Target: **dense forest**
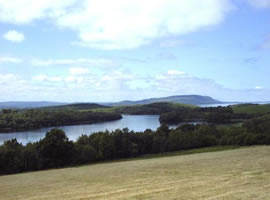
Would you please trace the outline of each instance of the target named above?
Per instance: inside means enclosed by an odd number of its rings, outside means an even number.
[[[195,106],[184,104],[173,103],[165,102],[161,102],[157,103],[154,103],[142,105],[129,106],[125,106],[115,107],[114,110],[115,112],[124,114],[139,115],[161,115],[159,114],[175,111],[189,110],[192,111],[192,110],[197,107]]]
[[[200,107],[189,105],[173,103],[163,102],[153,103],[144,105],[128,106],[115,107],[113,110],[115,112],[124,114],[141,115],[160,115],[159,119],[160,123],[169,125],[174,124],[179,124],[183,122],[195,121],[199,121],[218,124],[231,123],[239,122],[243,121],[247,119],[253,118],[260,115],[254,113],[250,113],[240,112],[235,112],[233,107],[229,106],[225,107],[220,106],[218,107]]]
[[[44,127],[57,126],[67,125],[82,124],[87,124],[99,122],[117,120],[122,118],[121,114],[114,113],[110,112],[95,112],[89,111],[81,112],[76,110],[64,109],[57,109],[53,110],[49,109],[38,109],[18,110],[4,109],[0,111],[0,132],[12,132],[16,131],[36,129]]]
[[[232,123],[241,121],[252,118],[256,116],[255,114],[241,113],[235,113],[232,107],[230,106],[224,107],[218,106],[220,107],[195,107],[197,108],[182,107],[169,112],[166,112],[161,114],[159,119],[161,123],[168,124],[178,124],[183,122],[192,121],[200,121],[217,124]]]
[[[146,154],[169,152],[204,147],[224,145],[263,145],[270,144],[270,114],[248,120],[238,127],[233,126],[219,127],[212,125],[183,125],[175,129],[169,129],[167,125],[160,126],[156,131],[146,130],[143,132],[134,132],[127,129],[120,130],[100,132],[95,133],[88,136],[82,135],[76,142],[70,141],[62,130],[58,129],[53,129],[46,134],[45,138],[37,142],[29,143],[24,146],[18,143],[16,139],[5,142],[0,148],[0,174],[6,174],[15,173],[68,166],[90,163],[101,161],[134,157]]]

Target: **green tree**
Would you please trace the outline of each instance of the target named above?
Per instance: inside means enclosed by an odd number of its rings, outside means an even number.
[[[68,139],[65,134],[65,132],[59,129],[52,129],[51,131],[47,132],[47,133],[44,139],[40,141],[38,148],[38,151],[40,159],[40,168],[51,168],[64,166],[72,163],[73,162],[74,150],[74,146],[72,142],[68,140]]]

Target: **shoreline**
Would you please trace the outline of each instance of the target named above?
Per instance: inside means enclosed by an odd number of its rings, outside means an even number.
[[[46,126],[30,129],[19,129],[13,130],[15,129],[8,131],[10,130],[6,130],[0,129],[0,134],[4,134],[2,135],[13,133],[23,132],[28,131],[32,131],[39,130],[45,128],[56,128],[60,126],[65,126],[82,125],[88,125],[100,123],[106,122],[110,122],[120,120],[124,117],[121,116],[121,118],[117,119],[101,121],[97,120],[99,121],[87,121],[75,123],[71,123],[63,124],[52,126]]]

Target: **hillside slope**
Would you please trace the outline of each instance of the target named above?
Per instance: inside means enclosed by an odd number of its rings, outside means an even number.
[[[1,200],[11,200],[15,199],[20,200],[28,199],[35,200],[63,199],[67,200],[92,199],[121,200],[128,199],[132,200],[139,199],[167,200],[180,199],[203,199],[207,200],[214,199],[227,200],[246,199],[261,200],[270,199],[270,170],[270,146],[261,146],[218,152],[204,153],[180,156],[163,157],[148,159],[138,159],[127,161],[106,163],[70,168],[29,173],[5,176],[0,176],[0,192]]]
[[[9,101],[7,102],[0,102],[0,109],[11,109],[9,108],[16,109],[34,108],[44,107],[55,106],[65,105],[66,103],[57,102],[43,101],[23,102],[25,101]]]
[[[208,96],[192,95],[179,95],[177,96],[173,96],[157,98],[153,98],[136,101],[122,101],[114,103],[108,103],[108,105],[113,106],[120,106],[137,105],[154,103],[163,102],[168,102],[186,104],[198,105],[209,104],[214,104],[223,103],[219,101],[212,98]]]
[[[94,103],[73,103],[75,104],[70,104],[55,106],[43,107],[40,109],[61,109],[65,110],[66,109],[82,111],[90,110],[95,109],[109,108],[110,107]]]

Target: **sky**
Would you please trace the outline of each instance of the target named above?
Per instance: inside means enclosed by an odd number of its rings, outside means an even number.
[[[138,100],[146,98],[193,94],[206,95],[222,101],[270,101],[270,0],[134,0],[0,0],[0,101],[50,101],[73,102],[108,102],[124,100]]]

